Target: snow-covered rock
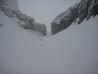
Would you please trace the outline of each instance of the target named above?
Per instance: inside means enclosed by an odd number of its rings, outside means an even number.
[[[82,23],[85,19],[88,20],[92,15],[93,17],[96,16],[98,13],[98,0],[83,0],[81,1],[68,9],[68,10],[62,13],[55,18],[51,24],[51,28],[52,34],[55,34],[65,29],[70,26],[73,22],[78,22],[78,24]]]
[[[0,74],[98,74],[98,16],[94,17],[96,18],[91,18],[90,20],[82,22],[80,26],[74,25],[71,26],[67,29],[55,35],[51,36],[40,37],[35,34],[37,33],[30,33],[23,29],[13,21],[1,11],[0,12],[0,24],[3,24],[3,26],[0,26]],[[71,1],[67,0],[68,2],[66,3],[70,6],[70,2]],[[61,0],[63,1],[65,1],[65,0]],[[52,1],[54,0],[50,0]],[[70,0],[72,1],[74,0]]]
[[[20,10],[12,6],[9,5],[10,3],[7,2],[11,1],[11,0],[7,1],[5,0],[3,1],[3,0],[1,0],[1,4],[2,4],[2,6],[0,6],[0,9],[5,15],[8,16],[9,18],[15,22],[21,27],[27,30],[35,31],[41,33],[41,34],[46,35],[47,31],[46,31],[46,26],[44,24],[41,24],[37,22],[33,18],[24,14]],[[13,3],[12,3],[14,5],[15,3],[12,1]],[[8,4],[7,3],[8,3]],[[6,5],[7,4],[7,5]]]
[[[0,6],[8,6],[13,8],[18,9],[18,4],[17,0],[0,0]]]

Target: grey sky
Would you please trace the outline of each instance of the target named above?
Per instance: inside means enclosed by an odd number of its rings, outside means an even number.
[[[28,15],[34,17],[37,21],[47,24],[45,25],[50,25],[51,22],[57,15],[61,13],[67,9],[71,6],[73,5],[78,1],[80,0],[18,0],[19,2],[19,6],[20,10],[27,14]]]
[[[80,1],[81,0],[18,0],[19,8],[21,11],[30,16],[31,16],[37,21],[41,23],[47,24],[46,25],[49,33],[51,31],[51,27],[50,29],[51,23],[55,17],[66,10],[71,6]]]

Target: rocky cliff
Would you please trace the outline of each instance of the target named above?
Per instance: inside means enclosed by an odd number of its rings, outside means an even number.
[[[88,20],[91,16],[95,17],[98,13],[98,0],[82,0],[82,1],[69,8],[68,10],[62,13],[55,18],[51,24],[51,30],[52,34],[55,34],[65,29],[70,26],[73,22],[77,22],[78,24],[82,23],[85,19]]]

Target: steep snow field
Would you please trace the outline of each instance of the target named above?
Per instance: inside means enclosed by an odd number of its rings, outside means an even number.
[[[0,24],[4,24],[1,26],[0,27],[0,74],[98,74],[98,57],[97,59],[98,53],[98,16],[97,16],[94,18],[92,18],[88,21],[84,21],[82,24],[78,25],[73,25],[71,26],[67,29],[55,35],[51,36],[41,37],[37,34],[33,32],[31,33],[28,32],[20,27],[14,22],[6,16],[5,15],[4,13],[0,11]]]
[[[98,38],[98,32],[97,34],[98,27],[97,22],[98,16],[86,22],[83,22],[81,25],[77,26],[79,25],[72,26],[64,31],[61,32],[56,35],[47,37],[40,37],[33,33],[31,34],[28,32],[19,27],[17,24],[12,21],[6,16],[1,12],[0,13],[0,17],[3,17],[1,18],[0,19],[0,23],[4,25],[1,27],[0,28],[0,74],[96,74],[98,73],[97,68],[98,70],[98,57],[97,59],[98,53],[98,41],[97,36]]]

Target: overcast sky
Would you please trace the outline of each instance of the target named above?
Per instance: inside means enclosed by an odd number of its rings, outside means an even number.
[[[44,23],[48,25],[50,25],[50,24],[55,17],[59,14],[66,10],[67,9],[71,6],[75,4],[75,3],[81,1],[79,0],[72,0],[74,1],[70,0],[18,0],[20,10],[27,14],[28,15],[29,15],[35,18],[35,20],[39,21],[40,22]]]
[[[61,13],[65,11],[71,6],[80,1],[81,0],[18,0],[19,5],[19,9],[24,13],[30,16],[31,16],[37,21],[41,23],[42,23],[46,24],[48,31],[52,30],[50,28],[51,25],[50,25],[54,18]]]

